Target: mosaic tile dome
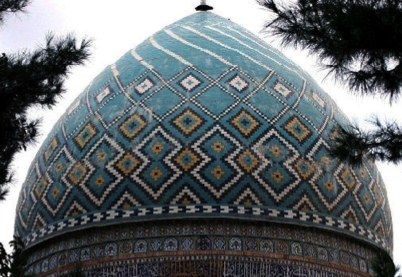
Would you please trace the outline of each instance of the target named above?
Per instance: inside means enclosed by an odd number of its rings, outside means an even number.
[[[208,12],[200,12],[183,19],[158,32],[103,71],[73,103],[52,130],[32,164],[21,192],[17,208],[16,231],[32,248],[55,238],[81,233],[94,227],[109,226],[113,229],[126,224],[148,225],[160,221],[172,222],[202,220],[198,228],[207,222],[219,222],[223,220],[261,224],[269,223],[297,227],[300,232],[313,228],[335,237],[355,238],[366,245],[392,251],[392,223],[384,184],[376,166],[366,161],[362,167],[352,168],[330,157],[328,152],[331,139],[336,135],[338,127],[347,125],[348,121],[331,98],[299,67],[254,35],[228,20]],[[44,269],[49,269],[52,261],[50,257]],[[43,263],[35,272],[43,272]],[[360,263],[360,270],[367,271]]]

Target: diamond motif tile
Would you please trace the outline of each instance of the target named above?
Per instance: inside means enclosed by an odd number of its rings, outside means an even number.
[[[233,88],[239,93],[243,93],[249,87],[249,83],[240,76],[237,74],[227,82]]]
[[[155,84],[153,80],[151,78],[147,77],[145,79],[141,81],[138,85],[135,86],[135,91],[139,94],[143,94],[147,92],[153,87],[155,86]]]
[[[344,184],[351,190],[353,189],[356,184],[356,180],[354,176],[352,174],[351,170],[349,168],[345,168],[341,173],[340,177]]]
[[[190,109],[187,109],[178,116],[172,120],[172,125],[178,129],[180,131],[186,136],[190,135],[200,127],[201,127],[204,122],[204,121],[201,116],[200,116],[196,113]]]
[[[141,178],[146,181],[146,183],[154,189],[158,189],[162,187],[166,181],[170,179],[173,175],[175,173],[161,162],[154,162],[152,166],[149,167],[144,171],[140,173]]]
[[[373,209],[375,207],[375,203],[373,195],[368,188],[362,186],[360,190],[358,191],[358,195],[360,202],[364,208],[364,210],[368,213],[370,213]]]
[[[73,179],[76,181],[81,180],[82,174],[84,172],[77,172],[76,177],[72,172],[74,169],[74,165],[78,165],[71,155],[64,146],[58,153],[45,174],[40,178],[38,183],[34,187],[34,196],[41,199],[48,212],[54,215],[60,210],[63,205],[65,200],[70,194],[71,189],[75,184],[69,180],[69,175],[73,175]]]
[[[89,157],[89,160],[92,165],[101,168],[105,167],[108,162],[114,158],[116,153],[114,152],[114,148],[111,146],[109,142],[105,140],[101,140],[100,143],[97,143],[96,146],[91,149],[91,153]]]
[[[123,135],[128,138],[131,139],[133,138],[139,133],[146,127],[147,123],[146,119],[141,115],[137,114],[133,114],[123,122],[119,128]]]
[[[117,162],[116,166],[116,170],[117,168],[123,175],[127,177],[128,176],[140,165],[141,161],[132,154],[129,152],[128,152]]]
[[[239,113],[233,118],[232,119],[230,123],[239,131],[246,137],[250,137],[261,125],[258,120],[245,110],[243,110]]]
[[[260,163],[258,167],[252,174],[259,182],[259,183],[265,190],[268,193],[273,197],[276,202],[279,202],[289,196],[289,192],[301,185],[301,178],[294,169],[294,164],[299,157],[299,155],[295,147],[284,138],[275,130],[272,130],[267,133],[254,145],[252,149],[258,156]],[[279,149],[282,144],[286,149],[286,153],[280,155],[276,155],[275,151],[271,151],[276,144]]]
[[[210,80],[204,76],[205,75],[196,68],[187,68],[179,73],[174,78],[170,80],[170,85],[179,93],[187,98],[192,98],[200,93],[210,84]]]
[[[145,137],[141,143],[136,148],[135,153],[141,156],[144,160],[140,165],[136,173],[131,175],[134,181],[139,184],[138,188],[140,188],[149,195],[152,199],[157,200],[163,193],[182,174],[182,170],[176,166],[174,160],[182,150],[182,146],[161,127],[157,127]],[[158,145],[163,148],[154,148]]]
[[[96,170],[88,180],[87,184],[86,182],[86,187],[90,190],[92,195],[97,197],[98,199],[102,197],[109,188],[111,187],[112,183],[116,181],[116,178],[111,174],[104,170]]]
[[[45,195],[47,202],[47,204],[51,205],[52,209],[56,209],[61,200],[62,200],[67,189],[66,185],[61,182],[53,182],[50,187],[47,191],[47,194]]]
[[[176,163],[186,172],[192,169],[200,160],[197,154],[189,148],[185,148],[187,149],[183,149],[175,159]]]
[[[44,158],[46,162],[48,161],[55,151],[59,145],[59,141],[58,141],[57,137],[54,137],[49,145],[46,150],[44,154]]]
[[[374,191],[372,190],[375,186],[375,182],[373,180],[370,184],[366,186],[361,183],[357,180],[357,184],[353,192],[354,197],[365,218],[366,222],[370,222],[372,219],[378,207],[378,201],[376,200],[376,196]]]
[[[253,171],[255,169],[259,162],[258,163],[258,158],[248,149],[245,150],[245,151],[241,153],[237,159],[237,161],[240,165],[242,169],[249,173]]]
[[[235,149],[232,141],[225,136],[224,134],[217,132],[215,132],[210,138],[204,142],[203,146],[203,150],[207,153],[209,153],[211,157],[218,159],[225,156]]]
[[[178,83],[185,91],[192,92],[196,90],[202,83],[202,81],[196,77],[196,76],[191,73],[190,73],[187,75],[178,82]]]
[[[273,85],[273,89],[278,93],[285,97],[289,97],[293,92],[285,85],[279,82],[277,82]]]
[[[94,124],[89,123],[84,127],[74,139],[78,146],[82,149],[87,145],[96,134],[97,133],[97,129],[92,125]]]
[[[295,138],[301,143],[305,142],[308,139],[312,132],[296,117],[291,117],[287,122],[284,127],[287,132]]]
[[[299,159],[296,163],[296,169],[297,171],[303,179],[307,179],[312,176],[315,170],[315,164],[307,160],[302,158],[303,159]]]
[[[333,209],[337,208],[349,191],[346,186],[341,182],[339,182],[339,176],[334,176],[339,174],[343,167],[343,166],[338,164],[335,159],[329,159],[329,148],[323,140],[319,140],[316,145],[307,155],[308,158],[318,161],[315,165],[314,175],[309,179],[309,183],[312,187],[314,192],[317,196],[316,198],[325,206],[328,211],[332,211]]]
[[[87,154],[83,160],[87,161],[85,168],[88,171],[84,180],[80,181],[78,185],[80,189],[89,201],[99,207],[103,204],[105,200],[113,190],[116,185],[123,180],[123,173],[118,170],[116,164],[123,156],[125,152],[116,141],[107,135],[104,135],[91,149]]]
[[[223,183],[222,181],[227,180],[231,176],[230,172],[231,170],[225,166],[218,164],[213,164],[212,166],[207,169],[208,170],[209,168],[211,176],[210,176],[210,179],[213,179],[213,181]],[[213,178],[211,178],[212,177],[213,175]]]
[[[78,185],[86,176],[88,169],[83,163],[79,162],[77,162],[70,170],[67,174],[67,179],[75,185]]]
[[[244,174],[238,165],[234,161],[236,156],[238,156],[242,148],[238,141],[228,134],[227,132],[217,125],[211,130],[204,134],[202,138],[194,144],[194,151],[200,156],[200,162],[191,172],[196,179],[209,191],[211,192],[214,197],[218,199],[222,197],[242,176]],[[220,145],[218,149],[216,145]]]

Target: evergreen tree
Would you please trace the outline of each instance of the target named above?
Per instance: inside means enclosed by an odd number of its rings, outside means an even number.
[[[394,264],[394,263],[389,255],[383,251],[379,251],[372,261],[371,266],[374,273],[374,277],[395,277],[398,273],[400,268]],[[398,277],[401,277],[401,275],[398,275]]]
[[[5,16],[10,13],[22,12],[28,5],[30,1],[31,0],[3,0],[1,1],[0,2],[0,24],[3,23],[4,19]]]
[[[14,54],[1,54],[0,61],[0,188],[0,201],[4,200],[8,191],[8,187],[13,179],[11,165],[14,155],[21,150],[25,150],[28,145],[34,142],[38,134],[39,121],[27,119],[27,110],[32,107],[46,107],[50,108],[55,105],[58,96],[64,92],[64,82],[72,65],[82,65],[89,56],[90,39],[79,42],[71,35],[60,38],[49,35],[44,46],[31,52],[25,51]],[[24,244],[20,239],[16,238],[10,243],[13,249],[12,253],[8,254],[0,242],[0,277],[28,277],[32,275],[27,273],[27,257],[24,251]],[[2,25],[7,14],[24,11],[31,0],[1,0],[0,5],[0,26]]]
[[[38,134],[39,121],[27,119],[27,110],[32,107],[51,107],[55,105],[58,96],[64,92],[64,82],[72,66],[83,64],[89,56],[90,39],[79,42],[71,35],[61,38],[57,38],[52,35],[48,35],[44,46],[31,52],[25,51],[14,54],[3,54],[0,58],[0,128],[1,132],[0,137],[0,201],[4,200],[13,177],[11,166],[14,155],[21,150],[25,150],[27,146],[34,142]],[[7,0],[0,3],[0,24],[2,23],[6,14],[23,10],[29,4],[28,0]]]
[[[2,244],[0,244],[0,277],[33,277],[33,274],[28,273],[27,268],[27,264],[28,258],[24,251],[24,245],[21,239],[17,238],[13,238],[15,239],[9,243],[13,249],[11,254],[7,254]]]
[[[339,80],[347,84],[352,91],[365,95],[379,94],[393,102],[401,93],[402,89],[402,1],[398,0],[296,0],[287,5],[277,4],[278,0],[256,0],[264,7],[270,11],[273,16],[266,24],[267,30],[281,38],[282,45],[305,48],[316,55],[322,67],[326,69]],[[333,149],[333,154],[337,157],[352,164],[360,164],[365,157],[397,163],[402,161],[402,128],[395,123],[382,123],[376,120],[374,131],[366,132],[355,126],[345,129],[341,129]]]

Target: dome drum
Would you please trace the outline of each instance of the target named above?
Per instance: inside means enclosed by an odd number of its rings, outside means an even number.
[[[190,276],[248,276],[281,276],[287,272],[292,272],[293,276],[300,274],[309,274],[321,276],[369,276],[369,262],[375,255],[375,248],[342,235],[334,236],[332,232],[311,228],[275,223],[212,219],[208,220],[189,219],[173,221],[162,220],[137,224],[132,223],[89,229],[92,236],[88,237],[88,230],[78,231],[73,234],[66,234],[50,240],[40,247],[31,247],[31,266],[33,273],[39,275],[44,272],[53,276],[63,276],[79,264],[87,274],[99,274],[108,272],[109,276],[118,272],[127,272],[128,276],[175,276],[186,272]],[[116,264],[119,259],[124,261]]]

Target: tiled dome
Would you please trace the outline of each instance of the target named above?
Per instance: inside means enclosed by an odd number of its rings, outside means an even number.
[[[345,126],[349,122],[333,101],[314,81],[310,76],[276,50],[238,25],[209,12],[201,12],[190,16],[158,32],[103,71],[74,102],[50,133],[34,161],[22,189],[17,209],[16,230],[30,246],[59,235],[95,226],[115,225],[131,222],[176,219],[194,219],[217,218],[288,223],[299,226],[311,226],[351,236],[375,246],[392,251],[392,223],[384,184],[376,167],[369,162],[358,168],[352,168],[331,158],[328,152],[331,139],[339,126]]]

